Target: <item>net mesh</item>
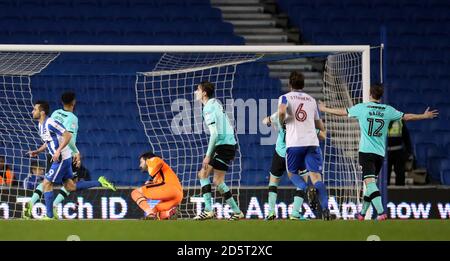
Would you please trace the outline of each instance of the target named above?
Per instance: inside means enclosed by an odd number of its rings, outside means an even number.
[[[194,100],[194,90],[201,81],[209,81],[215,85],[215,98],[222,102],[230,120],[234,119],[233,98],[233,82],[237,64],[257,60],[260,56],[249,54],[208,54],[182,55],[164,54],[152,72],[138,73],[136,83],[136,97],[142,123],[149,141],[154,152],[160,155],[174,170],[178,175],[185,190],[184,201],[180,208],[182,217],[191,217],[196,214],[195,203],[189,200],[194,197],[201,198],[200,185],[197,175],[202,166],[202,162],[208,146],[208,130],[202,119],[202,105]],[[230,188],[235,199],[239,200],[239,191],[241,175],[241,154],[238,148],[235,159],[225,177],[225,182]],[[213,200],[222,204],[223,200],[217,191]],[[224,218],[229,217],[229,211],[220,211],[217,218],[222,218],[221,213],[224,213]]]
[[[334,196],[336,200],[339,204],[359,204],[360,200],[359,194],[362,187],[361,171],[358,162],[358,153],[359,139],[360,135],[358,121],[347,117],[334,116],[330,114],[325,114],[324,122],[328,132],[328,136],[325,142],[324,153],[324,178],[327,182],[330,196]],[[362,93],[363,89],[362,80],[361,53],[340,53],[328,56],[325,67],[324,74],[324,100],[328,107],[335,108],[348,108],[363,101]]]
[[[270,90],[271,95],[276,96],[269,86],[258,89],[250,84],[261,78],[260,84],[265,82],[261,72],[257,72],[246,80],[236,84],[240,66],[248,74],[253,73],[253,65],[264,66],[272,60],[287,60],[281,56],[272,56],[256,54],[216,53],[201,54],[195,53],[177,54],[167,53],[162,55],[152,71],[137,73],[135,81],[120,87],[131,91],[131,101],[135,111],[137,103],[140,119],[148,142],[148,146],[168,163],[178,175],[185,190],[184,200],[181,209],[181,217],[191,217],[199,212],[197,200],[201,200],[200,184],[197,176],[207,149],[209,134],[202,118],[202,105],[194,100],[194,92],[197,85],[206,80],[216,84],[215,96],[223,105],[232,123],[236,120],[233,90],[237,86],[246,90],[246,97],[271,98],[277,97],[261,95],[262,90]],[[28,191],[23,180],[30,176],[30,166],[33,160],[45,169],[44,153],[37,159],[30,159],[25,153],[38,147],[41,143],[37,130],[37,123],[32,120],[31,113],[33,100],[31,79],[58,57],[59,53],[22,53],[0,52],[0,156],[5,162],[0,169],[3,182],[0,186],[0,211],[4,218],[21,217],[22,202],[17,202],[18,195],[23,197]],[[348,203],[359,204],[359,193],[362,188],[358,159],[359,126],[356,120],[326,114],[324,120],[329,134],[324,146],[324,177],[330,194],[340,204]],[[324,83],[323,92],[325,102],[331,107],[347,108],[362,101],[362,72],[361,53],[340,53],[327,56],[323,79]],[[236,157],[225,178],[225,182],[230,188],[234,197],[239,200],[239,190],[244,173],[249,170],[243,166],[242,150],[238,148]],[[85,83],[94,85],[100,90],[89,90],[94,93],[80,97],[80,102],[87,100],[97,102],[105,100],[104,94],[109,95],[111,82],[101,88],[97,86],[105,76],[97,75],[94,81]],[[218,218],[227,218],[231,213],[218,192],[213,196],[216,208],[226,206],[218,214]],[[258,168],[252,172],[256,175],[266,175],[268,170]],[[7,169],[14,174],[12,185],[7,183]],[[256,150],[251,161],[260,160],[263,156]],[[261,146],[258,134],[258,140],[252,143],[248,141],[240,144]],[[109,161],[99,161],[94,162],[105,169]],[[97,118],[87,118],[82,124],[90,125]],[[124,176],[122,184],[131,184],[131,178]],[[93,142],[99,142],[100,136],[91,135]],[[74,79],[69,76],[70,84],[85,85],[80,82],[73,83]],[[123,125],[120,121],[129,122],[121,116],[116,124]],[[135,159],[134,149],[132,155],[123,159]],[[294,69],[292,64],[286,64],[290,71]],[[109,143],[112,136],[104,136]],[[249,139],[248,133],[239,133]],[[118,147],[118,153],[126,153]],[[76,72],[66,71],[69,75]],[[90,107],[85,110],[95,111]],[[252,93],[259,90],[260,94]]]
[[[31,114],[33,107],[32,102],[33,98],[31,90],[31,77],[40,72],[60,54],[56,53],[16,53],[4,52],[0,54],[0,168],[1,178],[0,187],[0,194],[2,205],[4,218],[20,217],[22,207],[21,203],[16,201],[18,194],[25,192],[21,188],[27,189],[26,182],[22,182],[31,174],[30,166],[32,160],[34,160],[39,167],[45,168],[46,161],[44,155],[37,159],[31,159],[25,152],[37,149],[42,143],[38,134],[37,123],[32,119]]]

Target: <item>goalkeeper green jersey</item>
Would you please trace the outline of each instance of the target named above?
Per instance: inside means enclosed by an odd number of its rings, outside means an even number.
[[[72,137],[68,147],[72,150],[72,154],[77,153],[78,153],[78,150],[75,145],[76,144],[78,128],[78,120],[77,116],[73,113],[69,111],[67,111],[63,109],[60,109],[56,110],[52,113],[51,118],[61,123],[66,129],[68,132],[72,133]]]
[[[236,145],[236,140],[234,134],[234,130],[227,115],[219,101],[214,98],[208,100],[203,109],[203,117],[210,131],[216,132],[217,136],[214,141],[213,139],[213,144],[209,144],[208,149],[207,155],[211,155],[215,146],[222,145]]]
[[[360,103],[352,107],[347,109],[347,112],[349,117],[358,119],[360,128],[361,138],[360,137],[359,151],[366,153],[373,153],[384,157],[385,155],[386,139],[390,122],[399,120],[403,117],[403,113],[388,105],[382,104],[375,102],[367,102],[365,103]]]

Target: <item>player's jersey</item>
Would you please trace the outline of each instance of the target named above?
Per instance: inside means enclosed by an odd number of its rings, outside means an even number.
[[[53,156],[55,151],[59,148],[60,143],[63,142],[63,134],[66,130],[62,124],[58,122],[51,118],[47,117],[43,124],[39,123],[39,135],[43,141],[47,144],[47,149],[49,153]],[[62,160],[66,159],[71,158],[71,151],[67,146],[62,149],[61,154]]]
[[[285,122],[286,124],[286,147],[298,147],[319,146],[319,142],[315,126],[315,120],[320,120],[316,101],[313,97],[301,91],[292,91],[279,97],[279,103],[287,105],[287,113]]]
[[[372,153],[385,157],[386,137],[388,132],[388,128],[391,121],[397,121],[403,117],[403,113],[388,105],[372,102],[367,102],[365,103],[360,103],[352,107],[347,109],[348,115],[350,117],[358,119],[360,128],[361,136],[359,148],[359,152]]]
[[[227,115],[222,106],[215,98],[210,98],[206,104],[203,109],[203,117],[208,127],[215,126],[217,131],[218,136],[215,145],[236,145],[236,140],[234,134],[234,130]]]
[[[275,113],[270,116],[272,124],[275,124],[276,128],[278,131],[278,135],[277,137],[275,150],[279,156],[284,158],[286,155],[286,130],[280,125],[278,116],[278,112]]]
[[[72,140],[74,144],[76,144],[78,128],[78,120],[77,116],[73,113],[62,109],[58,109],[52,113],[51,118],[58,122],[62,123],[66,130],[72,133],[72,135],[71,142]],[[76,153],[73,150],[72,153]],[[68,148],[71,150],[73,149]]]
[[[161,158],[155,156],[151,158],[146,160],[146,164],[148,169],[148,172],[152,180],[151,186],[157,186],[167,184],[175,186],[181,188],[181,185],[179,180],[176,174],[175,173],[168,164],[164,162]]]

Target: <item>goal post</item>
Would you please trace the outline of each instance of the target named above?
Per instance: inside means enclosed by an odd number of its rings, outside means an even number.
[[[283,61],[298,58],[305,54],[316,54],[324,59],[325,66],[322,91],[324,100],[338,106],[350,106],[359,102],[368,101],[370,86],[370,46],[364,45],[272,46],[173,45],[155,46],[109,45],[0,45],[0,75],[4,80],[0,84],[0,93],[5,93],[4,97],[0,96],[2,103],[10,102],[24,104],[10,115],[3,105],[0,109],[0,126],[5,126],[13,133],[20,133],[26,125],[28,139],[12,139],[2,132],[2,140],[11,139],[10,144],[0,143],[0,156],[5,156],[7,164],[13,167],[13,171],[20,182],[28,175],[30,161],[22,154],[26,149],[38,146],[39,140],[36,133],[32,133],[37,124],[27,117],[32,108],[33,96],[33,85],[31,79],[62,53],[76,53],[82,55],[101,55],[105,53],[117,53],[125,56],[130,53],[160,54],[160,58],[154,67],[135,72],[134,86],[128,86],[135,92],[135,101],[141,125],[147,139],[147,146],[163,157],[176,172],[185,188],[185,196],[181,208],[181,216],[188,218],[196,214],[198,205],[195,198],[200,198],[200,184],[197,177],[206,149],[208,140],[207,131],[201,119],[201,106],[196,109],[193,94],[194,86],[204,80],[212,81],[216,86],[216,97],[224,106],[230,119],[234,122],[237,116],[233,107],[235,84],[239,66],[257,63],[267,65],[267,60]],[[338,204],[352,202],[357,205],[362,184],[354,150],[359,140],[358,131],[354,121],[325,116],[324,121],[329,134],[324,147],[324,180],[328,186],[330,197],[334,197]],[[234,196],[239,200],[239,191],[242,186],[241,181],[247,170],[243,162],[243,151],[238,149],[235,160],[226,177]],[[9,204],[9,218],[20,217],[22,203],[12,201],[16,196],[28,194],[11,186],[0,187],[1,203]],[[183,108],[187,106],[199,114],[193,113],[182,115],[173,112],[174,108]],[[174,119],[178,116],[185,116],[189,125],[173,126]],[[27,56],[21,63],[3,57],[20,54]],[[41,66],[40,70],[32,74],[26,73],[30,64],[37,64]],[[9,124],[11,117],[21,118],[24,122],[21,126]],[[7,81],[5,77],[25,77],[27,81]],[[17,96],[24,85],[29,95]],[[228,215],[225,207],[219,216],[224,218]],[[46,64],[44,56],[49,54],[53,57]],[[9,70],[11,62],[18,65],[13,71]],[[18,149],[21,154],[8,150],[11,146]],[[216,194],[218,206],[224,202]],[[247,86],[251,97],[253,86]],[[244,144],[242,140],[237,137],[239,145]],[[266,99],[278,99],[276,95]],[[122,186],[127,186],[126,181]]]

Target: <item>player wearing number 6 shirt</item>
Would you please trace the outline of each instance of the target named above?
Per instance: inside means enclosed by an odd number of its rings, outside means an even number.
[[[306,181],[300,176],[309,175],[314,186],[317,190],[321,207],[322,216],[324,220],[329,220],[330,216],[328,208],[328,196],[326,188],[321,178],[323,159],[317,134],[316,128],[322,131],[325,131],[323,123],[319,116],[316,100],[306,93],[302,91],[304,87],[304,75],[295,71],[290,74],[289,81],[290,92],[284,95],[280,96],[278,109],[279,121],[281,126],[286,125],[286,160],[288,175],[290,179],[300,192],[299,196],[301,200],[298,205],[302,205],[305,194],[304,192],[307,186]],[[297,219],[302,219],[302,215],[298,215]],[[301,172],[306,169],[309,172]]]
[[[277,192],[279,183],[282,176],[286,170],[286,162],[285,158],[286,154],[286,129],[280,125],[278,118],[278,112],[276,112],[268,117],[264,118],[263,123],[269,126],[273,126],[278,132],[278,136],[276,141],[276,145],[269,174],[270,174],[268,190],[269,190],[268,196],[269,210],[266,220],[276,220],[276,210]],[[303,203],[304,191],[296,189],[297,190],[294,196],[294,200],[291,214],[289,219],[298,220],[301,215],[301,208],[302,206],[298,203]],[[320,139],[325,140],[326,136],[326,132],[316,129],[317,134]],[[305,182],[308,177],[305,174]]]
[[[319,103],[319,107],[320,111],[340,116],[346,116],[357,119],[359,123],[361,136],[359,147],[359,162],[362,168],[363,180],[366,186],[366,190],[363,199],[363,206],[361,212],[356,215],[359,220],[364,220],[364,215],[372,203],[378,213],[377,220],[387,220],[387,216],[384,212],[380,193],[376,183],[376,179],[382,167],[385,155],[386,139],[390,122],[396,121],[402,119],[406,121],[416,120],[431,119],[435,118],[438,114],[437,110],[429,111],[428,107],[423,114],[405,114],[388,105],[380,103],[384,90],[382,85],[373,85],[370,89],[370,101],[358,104],[346,109],[345,108],[335,109],[326,107],[324,103]]]

